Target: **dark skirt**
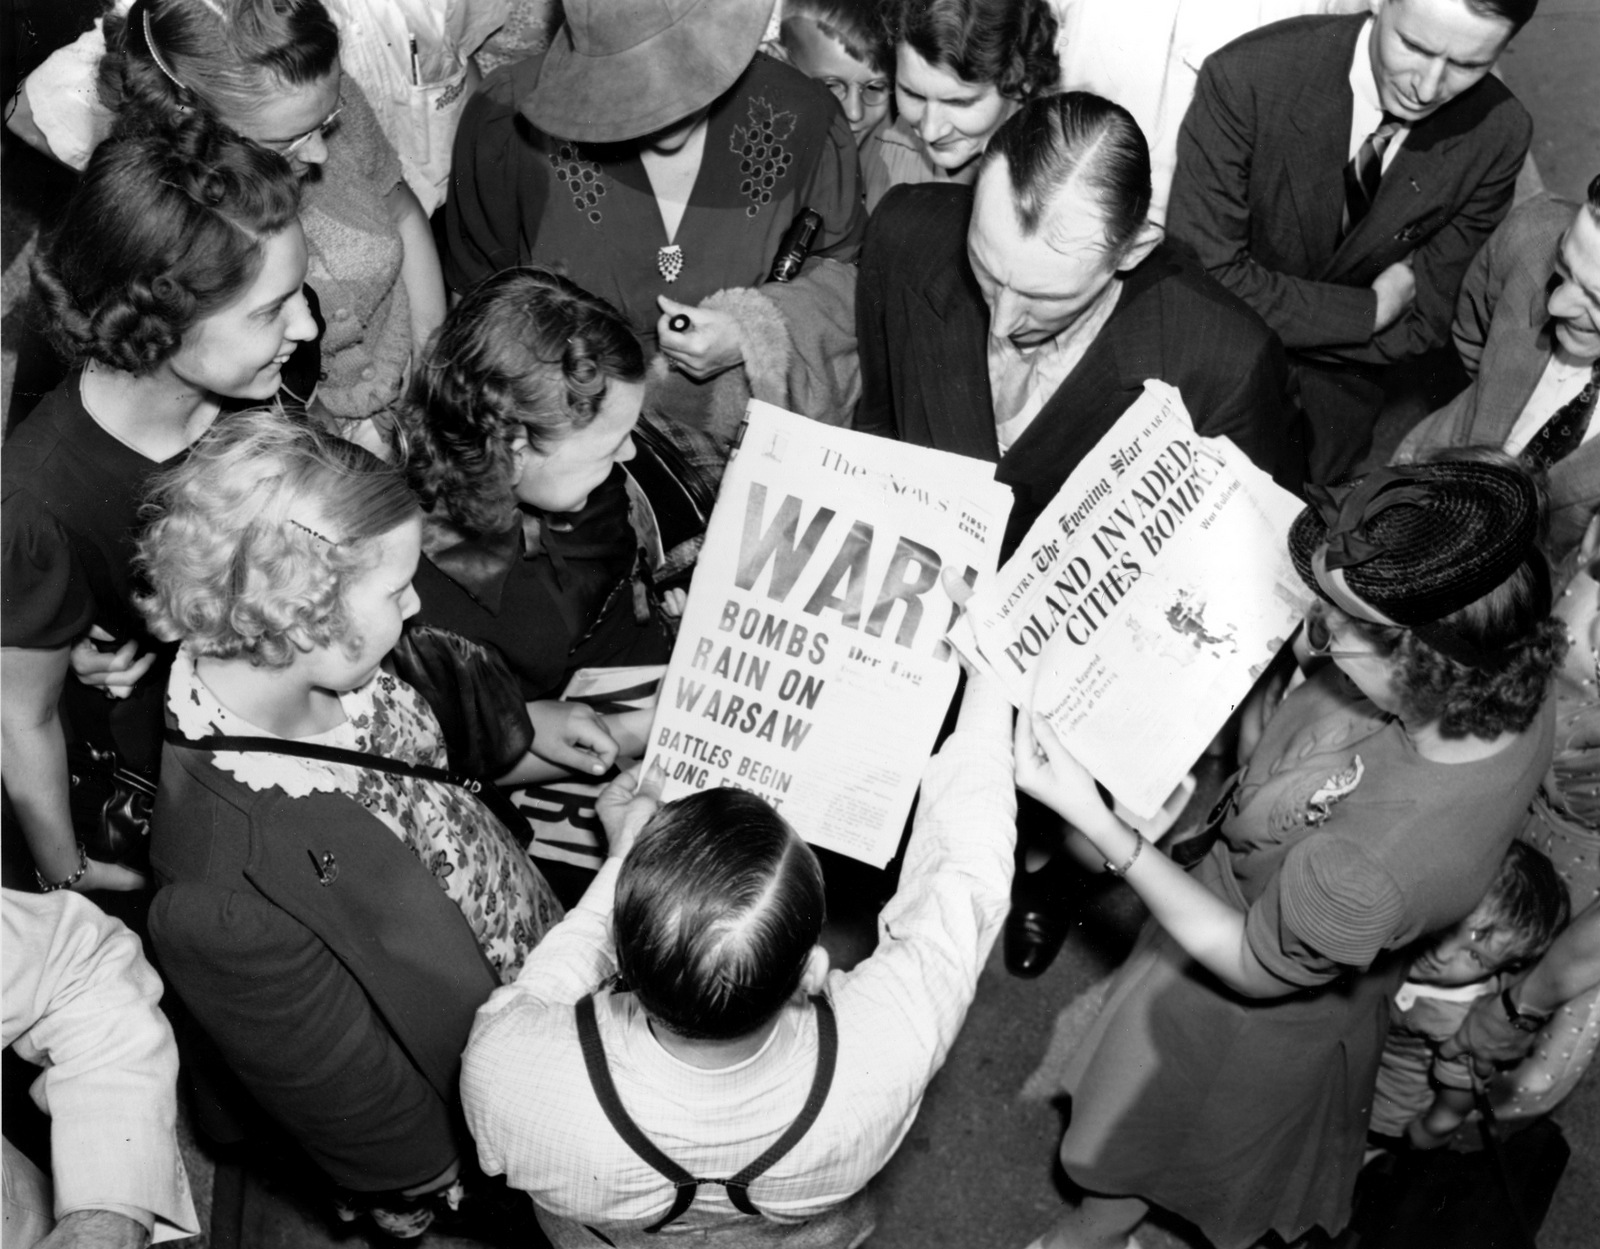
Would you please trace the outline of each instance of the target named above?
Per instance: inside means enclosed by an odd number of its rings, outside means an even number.
[[[1351,1195],[1360,1166],[1373,1086],[1387,1028],[1389,992],[1404,969],[1404,960],[1387,958],[1366,973],[1271,1001],[1250,1000],[1233,993],[1185,953],[1152,921],[1116,977],[1104,1009],[1066,1074],[1073,1113],[1059,1156],[1071,1180],[1094,1194],[1140,1197],[1197,1225],[1218,1249],[1244,1249],[1271,1229],[1291,1241],[1316,1225],[1335,1233],[1348,1222]],[[1202,879],[1215,860],[1196,868]]]

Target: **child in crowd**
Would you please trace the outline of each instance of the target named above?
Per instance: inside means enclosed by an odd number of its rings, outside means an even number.
[[[784,0],[777,44],[792,65],[807,75],[822,82],[839,100],[859,147],[889,119],[893,82],[893,57],[879,5],[872,0]]]
[[[447,771],[440,723],[418,692],[380,668],[419,603],[412,582],[422,547],[422,514],[400,468],[275,409],[258,409],[223,419],[158,483],[150,498],[158,513],[139,546],[151,593],[138,600],[153,635],[182,643],[166,685],[167,738],[151,830],[151,867],[159,884],[149,928],[164,979],[230,1071],[214,1072],[203,1048],[192,1052],[202,1130],[215,1140],[234,1140],[263,1111],[328,1180],[342,1219],[364,1210],[389,1235],[414,1238],[467,1191],[470,1211],[479,1205],[459,1129],[458,1065],[475,1012],[499,982],[509,983],[562,910],[543,877],[469,781]]]
[[[1513,841],[1490,888],[1471,914],[1430,941],[1408,969],[1407,978],[1395,995],[1387,1042],[1380,1063],[1369,1134],[1372,1145],[1398,1147],[1403,1139],[1413,1148],[1433,1148],[1445,1143],[1473,1109],[1471,1057],[1443,1058],[1439,1046],[1454,1034],[1477,998],[1507,990],[1509,977],[1544,953],[1569,919],[1570,905],[1566,890],[1548,857],[1528,844]]]

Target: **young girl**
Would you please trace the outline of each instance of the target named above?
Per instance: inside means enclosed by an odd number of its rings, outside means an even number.
[[[899,120],[869,137],[861,152],[862,174],[869,213],[891,186],[946,180],[970,185],[976,175],[977,161],[994,133],[1022,102],[1056,91],[1061,71],[1053,48],[1058,24],[1045,0],[899,0],[889,22],[895,57],[895,97]]]
[[[171,653],[158,650],[131,604],[133,547],[143,486],[157,470],[175,464],[225,407],[273,399],[296,346],[314,340],[317,331],[302,291],[308,257],[296,214],[299,185],[281,159],[198,118],[171,136],[112,140],[98,148],[56,232],[36,265],[35,280],[52,339],[75,368],[7,441],[4,458],[3,777],[43,889],[135,889],[144,882],[134,871],[89,858],[69,815],[67,740],[115,751],[121,764],[152,775],[159,755],[160,698]],[[88,651],[90,630],[125,665],[144,652],[125,676],[132,696],[110,700],[66,677],[76,643]]]
[[[635,456],[633,437],[644,396],[644,358],[639,342],[616,309],[563,278],[538,269],[507,269],[478,284],[452,309],[421,372],[407,417],[410,477],[424,504],[423,558],[417,580],[422,620],[498,649],[517,678],[535,726],[533,751],[547,766],[518,771],[517,780],[604,773],[623,745],[587,706],[558,699],[576,667],[664,663],[671,649],[662,624],[633,579],[637,542],[630,520],[624,463]]]
[[[153,825],[151,863],[161,885],[149,921],[163,974],[253,1099],[343,1192],[345,1204],[371,1210],[384,1229],[414,1236],[432,1217],[424,1198],[452,1188],[462,1167],[456,1073],[475,1011],[497,984],[509,982],[561,910],[539,872],[471,788],[440,775],[446,758],[435,717],[413,689],[378,668],[418,604],[412,581],[421,548],[421,517],[403,474],[366,451],[278,411],[256,410],[223,422],[159,483],[152,502],[161,511],[139,546],[152,590],[140,603],[156,635],[182,643],[167,691],[168,737]]]
[[[809,77],[820,80],[839,100],[859,148],[888,120],[891,106],[893,58],[878,5],[871,0],[784,0],[778,42],[791,64]]]

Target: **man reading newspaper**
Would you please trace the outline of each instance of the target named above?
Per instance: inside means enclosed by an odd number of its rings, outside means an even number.
[[[898,891],[881,915],[877,951],[850,971],[832,970],[820,944],[824,896],[820,870],[811,849],[761,796],[718,786],[660,806],[661,770],[610,786],[598,805],[610,839],[610,857],[579,905],[539,944],[514,984],[498,990],[480,1010],[463,1062],[462,1097],[483,1168],[529,1194],[550,1240],[558,1246],[652,1246],[661,1227],[700,1233],[699,1243],[840,1249],[861,1244],[875,1226],[867,1185],[904,1138],[963,1021],[1007,906],[1015,830],[1009,704],[992,677],[969,680],[954,733],[928,765]]]

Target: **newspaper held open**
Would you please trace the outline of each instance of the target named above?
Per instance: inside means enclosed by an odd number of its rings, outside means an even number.
[[[727,468],[696,570],[652,728],[647,760],[660,760],[667,772],[667,800],[721,784],[751,790],[768,799],[808,841],[880,867],[890,860],[955,687],[959,668],[944,638],[957,611],[941,584],[941,571],[952,567],[968,584],[993,574],[1011,502],[1010,489],[993,481],[993,464],[830,427],[752,400],[741,444]]]
[[[1295,628],[1309,597],[1288,559],[1286,536],[1301,502],[1275,484],[1226,438],[1199,437],[1175,387],[1147,380],[1144,393],[1079,465],[996,577],[978,591],[952,641],[999,677],[1017,706],[1045,715],[1066,746],[1123,805],[1142,818],[1154,815]]]

